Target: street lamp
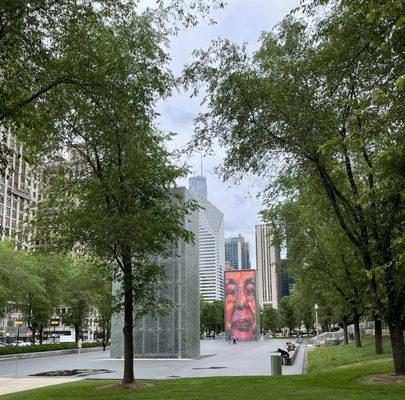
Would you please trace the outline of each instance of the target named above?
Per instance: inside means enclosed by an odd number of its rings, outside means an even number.
[[[18,347],[19,337],[19,332],[20,326],[24,325],[23,324],[23,320],[19,319],[18,318],[15,322],[15,323],[17,327],[17,345]]]
[[[53,330],[53,340],[55,344],[56,342],[56,334],[55,332],[56,326],[59,326],[59,319],[55,318],[52,318],[50,322],[54,329]]]
[[[316,337],[318,337],[319,333],[318,315],[318,308],[319,308],[318,304],[315,304],[314,307],[315,311],[315,315],[316,321],[315,320],[316,330]]]

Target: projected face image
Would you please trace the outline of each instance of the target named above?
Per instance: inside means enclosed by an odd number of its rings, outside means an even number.
[[[256,300],[255,277],[254,271],[242,271],[240,272],[227,272],[225,277],[226,281],[225,285],[226,297],[226,328],[227,334],[235,336],[238,340],[252,340],[256,332]]]

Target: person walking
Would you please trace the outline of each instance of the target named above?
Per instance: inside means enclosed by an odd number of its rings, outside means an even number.
[[[234,336],[232,336],[232,344],[235,345],[237,344],[236,337]]]
[[[77,343],[78,352],[79,354],[81,353],[82,345],[82,340],[80,337]]]
[[[101,343],[102,347],[103,347],[103,351],[106,351],[107,343],[107,342],[104,338]]]

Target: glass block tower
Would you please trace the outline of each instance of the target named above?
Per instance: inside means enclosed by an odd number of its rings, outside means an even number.
[[[174,306],[168,310],[168,315],[161,317],[148,315],[138,319],[135,314],[135,326],[133,331],[134,339],[134,358],[189,358],[200,354],[200,309],[199,286],[198,251],[198,210],[185,218],[184,224],[186,229],[194,233],[195,237],[195,244],[188,244],[180,240],[171,258],[167,258],[163,263],[166,275],[166,287],[161,289],[160,296],[170,300]],[[113,316],[112,322],[111,345],[111,358],[122,358],[124,349],[123,340],[123,313]],[[184,188],[179,188],[176,192],[186,201],[190,200],[190,192]]]

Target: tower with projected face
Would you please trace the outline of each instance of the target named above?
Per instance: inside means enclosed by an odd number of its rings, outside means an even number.
[[[225,306],[225,327],[227,336],[234,336],[238,340],[243,341],[256,340],[260,331],[258,313],[256,283],[256,270],[245,270],[243,271],[225,271],[225,293],[226,297]]]

